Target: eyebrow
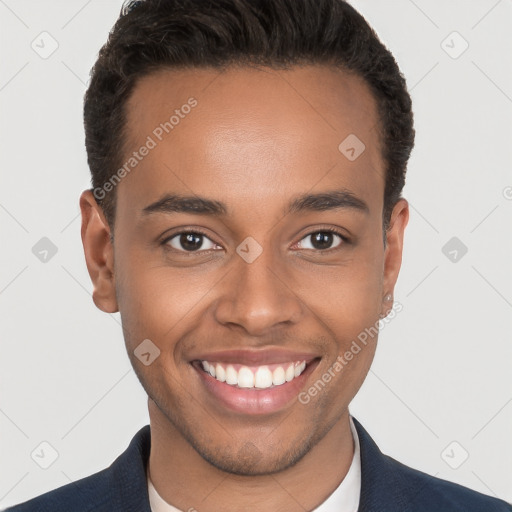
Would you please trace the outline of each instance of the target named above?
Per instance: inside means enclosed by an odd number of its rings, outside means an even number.
[[[343,189],[312,194],[308,193],[302,194],[292,198],[284,212],[286,214],[295,214],[314,211],[324,211],[342,209],[350,209],[369,214],[369,208],[366,202],[347,190]],[[188,213],[200,215],[208,215],[216,217],[226,216],[229,208],[222,202],[198,196],[185,196],[173,194],[166,194],[165,196],[153,203],[143,208],[142,212],[144,216],[154,213]]]
[[[183,196],[171,194],[167,194],[162,198],[144,208],[141,212],[145,215],[153,213],[191,213],[201,215],[222,216],[227,214],[227,206],[221,202],[197,196]]]
[[[366,202],[347,190],[344,189],[340,190],[330,191],[314,194],[305,193],[296,197],[290,202],[286,213],[300,213],[306,211],[323,211],[341,209],[350,209],[362,212],[368,214],[370,210]]]

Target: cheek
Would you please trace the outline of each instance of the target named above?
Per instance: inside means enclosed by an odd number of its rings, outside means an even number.
[[[195,273],[187,269],[172,269],[160,262],[151,262],[133,252],[129,256],[116,261],[116,289],[119,307],[123,322],[123,326],[127,331],[127,341],[130,345],[146,338],[156,340],[162,350],[168,347],[168,340],[179,338],[189,319],[194,317],[197,311],[204,307],[205,299],[215,283],[215,273]]]
[[[321,375],[331,382],[330,387],[337,390],[336,396],[352,396],[356,394],[368,371],[375,353],[381,308],[382,258],[374,246],[373,250],[362,250],[354,251],[354,256],[346,259],[343,265],[332,267],[328,266],[320,267],[309,275],[305,271],[301,277],[301,297],[318,324],[331,335],[334,342],[331,346],[324,366],[321,370]]]
[[[302,283],[296,287],[300,290],[300,296],[311,312],[321,321],[329,326],[337,336],[346,339],[358,335],[360,331],[374,324],[379,318],[382,300],[381,295],[382,272],[379,267],[379,263],[360,261],[354,259],[336,267],[319,267],[309,274],[304,272],[296,277],[296,281]]]

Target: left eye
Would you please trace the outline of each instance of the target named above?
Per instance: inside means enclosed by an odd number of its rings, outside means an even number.
[[[347,241],[345,237],[338,233],[333,231],[323,230],[325,231],[317,231],[309,234],[304,237],[299,243],[303,249],[318,250],[323,250],[332,249],[340,246],[343,242]],[[309,247],[301,245],[303,241],[310,239]],[[332,245],[336,240],[337,237],[339,241],[337,245],[333,246]]]

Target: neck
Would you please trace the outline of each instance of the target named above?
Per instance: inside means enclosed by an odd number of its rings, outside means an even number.
[[[158,493],[166,502],[183,511],[217,512],[220,508],[224,512],[236,512],[241,510],[301,512],[316,508],[337,488],[348,472],[354,455],[354,447],[347,409],[324,437],[296,464],[282,471],[267,475],[249,476],[236,475],[222,471],[203,459],[160,410],[150,398],[149,407],[151,430],[151,448],[148,467],[151,480]]]

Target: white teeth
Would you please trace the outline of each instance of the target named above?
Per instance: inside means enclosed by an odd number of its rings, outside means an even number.
[[[279,385],[283,384],[286,380],[285,377],[285,373],[284,368],[280,366],[274,370],[272,380],[274,385]]]
[[[218,381],[223,382],[226,380],[226,373],[223,367],[219,364],[217,364],[215,368],[215,376]]]
[[[294,376],[297,377],[304,371],[306,365],[304,360],[301,364],[299,361],[295,367],[294,372]]]
[[[226,383],[232,385],[237,385],[238,383],[238,374],[237,372],[232,365],[228,365],[226,368]]]
[[[273,383],[272,373],[267,366],[263,366],[258,368],[255,375],[255,381],[254,386],[257,388],[269,388]]]
[[[285,378],[287,382],[290,382],[295,376],[294,364],[290,364],[286,370],[285,374]]]
[[[290,381],[300,376],[306,367],[306,361],[299,361],[291,363],[287,363],[279,366],[275,366],[273,371],[266,365],[261,366],[252,370],[248,366],[243,366],[237,371],[233,365],[225,365],[221,363],[210,363],[207,361],[201,361],[203,369],[218,381],[241,388],[251,388],[266,389],[274,386],[278,386]]]
[[[244,388],[250,388],[254,387],[254,380],[255,380],[253,372],[247,367],[241,367],[238,373],[238,386]]]

